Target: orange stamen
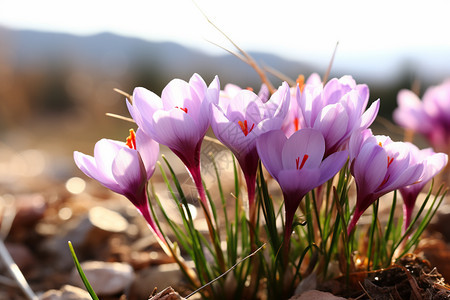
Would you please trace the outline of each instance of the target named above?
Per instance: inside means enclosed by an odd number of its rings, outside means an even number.
[[[188,109],[187,108],[183,108],[181,107],[175,106],[175,108],[179,108],[180,109],[186,113],[188,112]]]
[[[254,91],[252,87],[247,87],[246,90],[248,90],[252,92]]]
[[[305,85],[305,79],[304,75],[300,74],[297,79],[296,82],[299,86],[300,91],[303,92]]]
[[[244,120],[244,122],[240,121],[238,121],[238,123],[240,126],[245,136],[246,136],[253,130],[254,126],[254,123],[251,127],[249,131],[248,126],[247,120]]]
[[[298,131],[299,129],[299,120],[296,116],[293,121],[294,123],[295,131]]]
[[[300,158],[301,157],[297,157],[296,160],[296,166],[297,170],[301,170],[306,162],[309,156],[306,153],[303,157],[302,161],[299,166]]]
[[[126,138],[126,145],[131,149],[137,150],[136,149],[136,137],[135,133],[133,129],[130,129],[129,131],[130,135]]]
[[[394,159],[393,156],[391,159],[388,155],[387,159],[388,163],[387,167],[389,167],[392,163]]]

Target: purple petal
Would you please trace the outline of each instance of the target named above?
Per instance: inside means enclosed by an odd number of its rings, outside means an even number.
[[[199,97],[196,93],[192,93],[191,86],[186,82],[180,79],[172,79],[166,86],[163,90],[161,96],[162,103],[163,105],[163,109],[167,111],[172,109],[176,107],[185,109],[187,108],[189,112],[193,112],[198,111],[202,99],[199,99]]]
[[[103,169],[99,169],[96,164],[94,157],[86,155],[75,150],[74,155],[74,160],[79,169],[89,177],[97,181],[104,186],[109,189],[117,193],[122,194],[122,190],[113,177],[110,171],[111,166],[107,171]]]
[[[326,182],[333,177],[336,173],[340,171],[348,159],[348,152],[346,150],[342,151],[336,152],[328,156],[321,164],[319,168],[320,168],[320,174],[319,185],[320,185]]]
[[[147,181],[153,175],[155,168],[156,162],[159,156],[159,144],[147,135],[139,128],[136,133],[136,149],[140,154],[143,162],[145,166],[147,177]]]
[[[277,117],[283,119],[285,118],[288,112],[290,105],[290,89],[289,85],[285,82],[284,81],[280,87],[277,90],[264,105],[264,118],[270,118]]]
[[[287,140],[282,130],[274,130],[263,134],[257,138],[256,142],[256,146],[258,154],[261,160],[265,167],[272,177],[278,180],[278,173],[283,169],[282,164],[281,153],[284,146]]]
[[[405,186],[411,185],[419,180],[421,175],[423,171],[423,164],[418,164],[408,167],[399,177],[395,178],[390,182],[384,186],[378,192],[383,194]]]
[[[134,120],[135,120],[139,127],[143,129],[148,135],[153,136],[153,114],[158,110],[162,109],[162,103],[160,98],[154,93],[142,88],[136,88],[133,94],[133,106],[127,102],[128,109]]]
[[[317,118],[314,124],[313,128],[316,129],[322,133],[325,139],[326,148],[328,149],[334,147],[346,134],[349,119],[347,114],[343,107],[340,103],[336,103],[338,104],[329,105],[322,109]]]
[[[297,169],[299,166],[297,160],[302,161],[306,155],[308,156],[304,164],[304,168],[318,168],[323,158],[325,150],[325,143],[322,135],[319,131],[308,128],[301,129],[293,134],[286,142],[281,153],[283,169]]]
[[[423,108],[423,104],[417,96],[412,91],[406,90],[401,90],[398,94],[397,98],[398,108],[394,112],[393,117],[396,123],[404,127],[421,132],[424,132],[422,126],[428,127],[429,121],[424,112]]]
[[[174,148],[181,152],[185,152],[183,150],[187,144],[195,148],[195,146],[203,136],[198,131],[196,122],[186,113],[179,109],[173,109],[169,111],[159,111],[154,114],[154,122],[155,124],[153,137],[157,142],[170,148]]]
[[[96,163],[97,168],[102,171],[104,175],[110,178],[113,178],[111,171],[111,167],[114,160],[118,152],[124,147],[126,147],[125,143],[120,142],[107,139],[101,139],[95,144],[94,151],[94,156]]]
[[[367,191],[372,192],[378,188],[383,181],[385,177],[387,170],[387,155],[384,149],[377,144],[371,143],[365,143],[362,147],[358,155],[355,159],[353,165],[353,175],[355,179],[358,184],[358,188]]]
[[[443,153],[435,153],[425,159],[425,165],[424,167],[425,169],[423,177],[421,181],[426,183],[427,182],[436,175],[447,165],[448,161],[448,155]]]
[[[198,74],[194,73],[192,77],[190,78],[189,83],[193,92],[194,93],[195,93],[197,97],[196,97],[199,101],[203,101],[206,95],[207,86],[205,82],[202,77]],[[217,94],[219,92],[220,88],[217,90]]]
[[[118,184],[122,187],[125,196],[132,199],[143,187],[147,181],[145,168],[141,158],[139,154],[136,150],[124,147],[120,150],[115,159],[112,165],[112,172],[114,177]]]
[[[304,124],[302,124],[302,127],[312,128],[313,125],[317,116],[318,112],[322,109],[323,105],[322,97],[323,89],[322,85],[306,85],[301,95],[297,94],[297,98],[298,104],[301,109],[302,113],[304,117]]]
[[[376,101],[372,103],[368,110],[361,116],[361,123],[360,127],[361,129],[365,129],[369,127],[372,124],[376,117],[378,113],[380,105],[380,101],[378,98]]]
[[[316,187],[320,185],[320,170],[317,168],[309,169],[305,169],[299,170],[281,170],[278,174],[278,181],[283,193],[292,195],[297,193],[299,202],[304,195]]]

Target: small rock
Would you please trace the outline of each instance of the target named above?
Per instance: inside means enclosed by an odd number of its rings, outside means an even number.
[[[327,292],[324,292],[316,290],[310,290],[298,295],[294,296],[289,299],[292,300],[346,300],[345,298],[339,297]]]
[[[73,286],[69,285],[65,285],[59,290],[50,290],[46,292],[39,297],[40,300],[90,300],[92,299],[89,293],[86,291],[80,288]]]
[[[129,264],[113,262],[90,261],[88,262],[81,263],[81,267],[83,271],[88,279],[96,294],[100,296],[114,295],[124,291],[129,288],[134,278],[134,272],[132,268]],[[74,269],[71,275],[70,283],[82,287],[84,286],[80,277],[76,269]]]

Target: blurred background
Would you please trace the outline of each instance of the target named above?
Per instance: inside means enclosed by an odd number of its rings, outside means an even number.
[[[444,0],[416,1],[331,1],[242,1],[172,0],[90,1],[82,0],[74,2],[44,0],[38,1],[1,1],[0,8],[0,209],[4,222],[5,207],[14,206],[17,214],[7,241],[16,261],[36,290],[42,291],[65,282],[60,273],[51,278],[52,255],[68,255],[66,238],[56,238],[62,223],[87,210],[98,199],[110,199],[111,195],[97,184],[86,185],[87,177],[76,168],[72,157],[74,149],[92,155],[95,142],[103,137],[124,141],[134,124],[106,116],[107,112],[127,116],[125,97],[112,90],[117,88],[131,94],[135,86],[143,86],[158,94],[173,77],[188,80],[193,73],[199,73],[208,83],[218,74],[223,88],[227,82],[259,90],[261,82],[254,70],[226,50],[236,51],[235,47],[205,19],[204,14],[239,46],[253,56],[260,65],[274,69],[294,79],[300,74],[308,76],[314,71],[324,76],[338,42],[330,77],[353,76],[358,83],[367,83],[370,89],[370,101],[381,99],[380,115],[373,127],[385,134],[401,136],[402,130],[390,125],[398,91],[403,88],[414,89],[420,94],[430,85],[438,84],[450,75],[450,17],[450,3]],[[58,270],[70,270],[74,266],[70,257]],[[117,259],[118,253],[111,251],[99,260]],[[277,77],[269,76],[275,87],[282,83]],[[41,274],[46,270],[50,279],[43,284]],[[92,252],[80,252],[81,258],[92,258]],[[46,257],[39,267],[35,257]]]
[[[0,13],[0,142],[15,150],[38,148],[52,153],[52,160],[57,160],[59,156],[71,156],[73,150],[92,151],[93,142],[103,137],[123,139],[130,124],[104,116],[107,111],[128,116],[123,97],[112,90],[116,87],[131,94],[135,86],[143,86],[159,94],[164,86],[172,79],[178,77],[186,80],[196,71],[209,82],[217,73],[221,80],[222,87],[229,82],[258,89],[260,84],[259,78],[250,67],[218,46],[231,50],[237,50],[203,17],[201,10],[240,47],[251,54],[259,64],[278,70],[294,79],[300,74],[318,73],[323,76],[331,59],[335,46],[339,42],[330,77],[339,77],[350,73],[358,83],[368,83],[371,93],[371,101],[381,97],[381,115],[389,120],[396,105],[396,94],[400,88],[411,88],[413,84],[423,91],[429,84],[437,84],[450,74],[450,20],[446,15],[450,7],[446,1],[430,1],[425,4],[419,1],[338,1],[226,1],[130,1],[126,3],[116,1],[78,1],[72,4],[47,0],[38,2],[18,1],[3,1]],[[276,86],[281,82],[277,78],[271,77]]]

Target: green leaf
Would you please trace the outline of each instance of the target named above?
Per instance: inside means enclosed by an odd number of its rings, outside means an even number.
[[[78,260],[71,242],[69,241],[68,243],[72,256],[73,259],[79,274],[82,280],[82,281],[90,295],[93,300],[99,300],[88,280],[83,271]]]

